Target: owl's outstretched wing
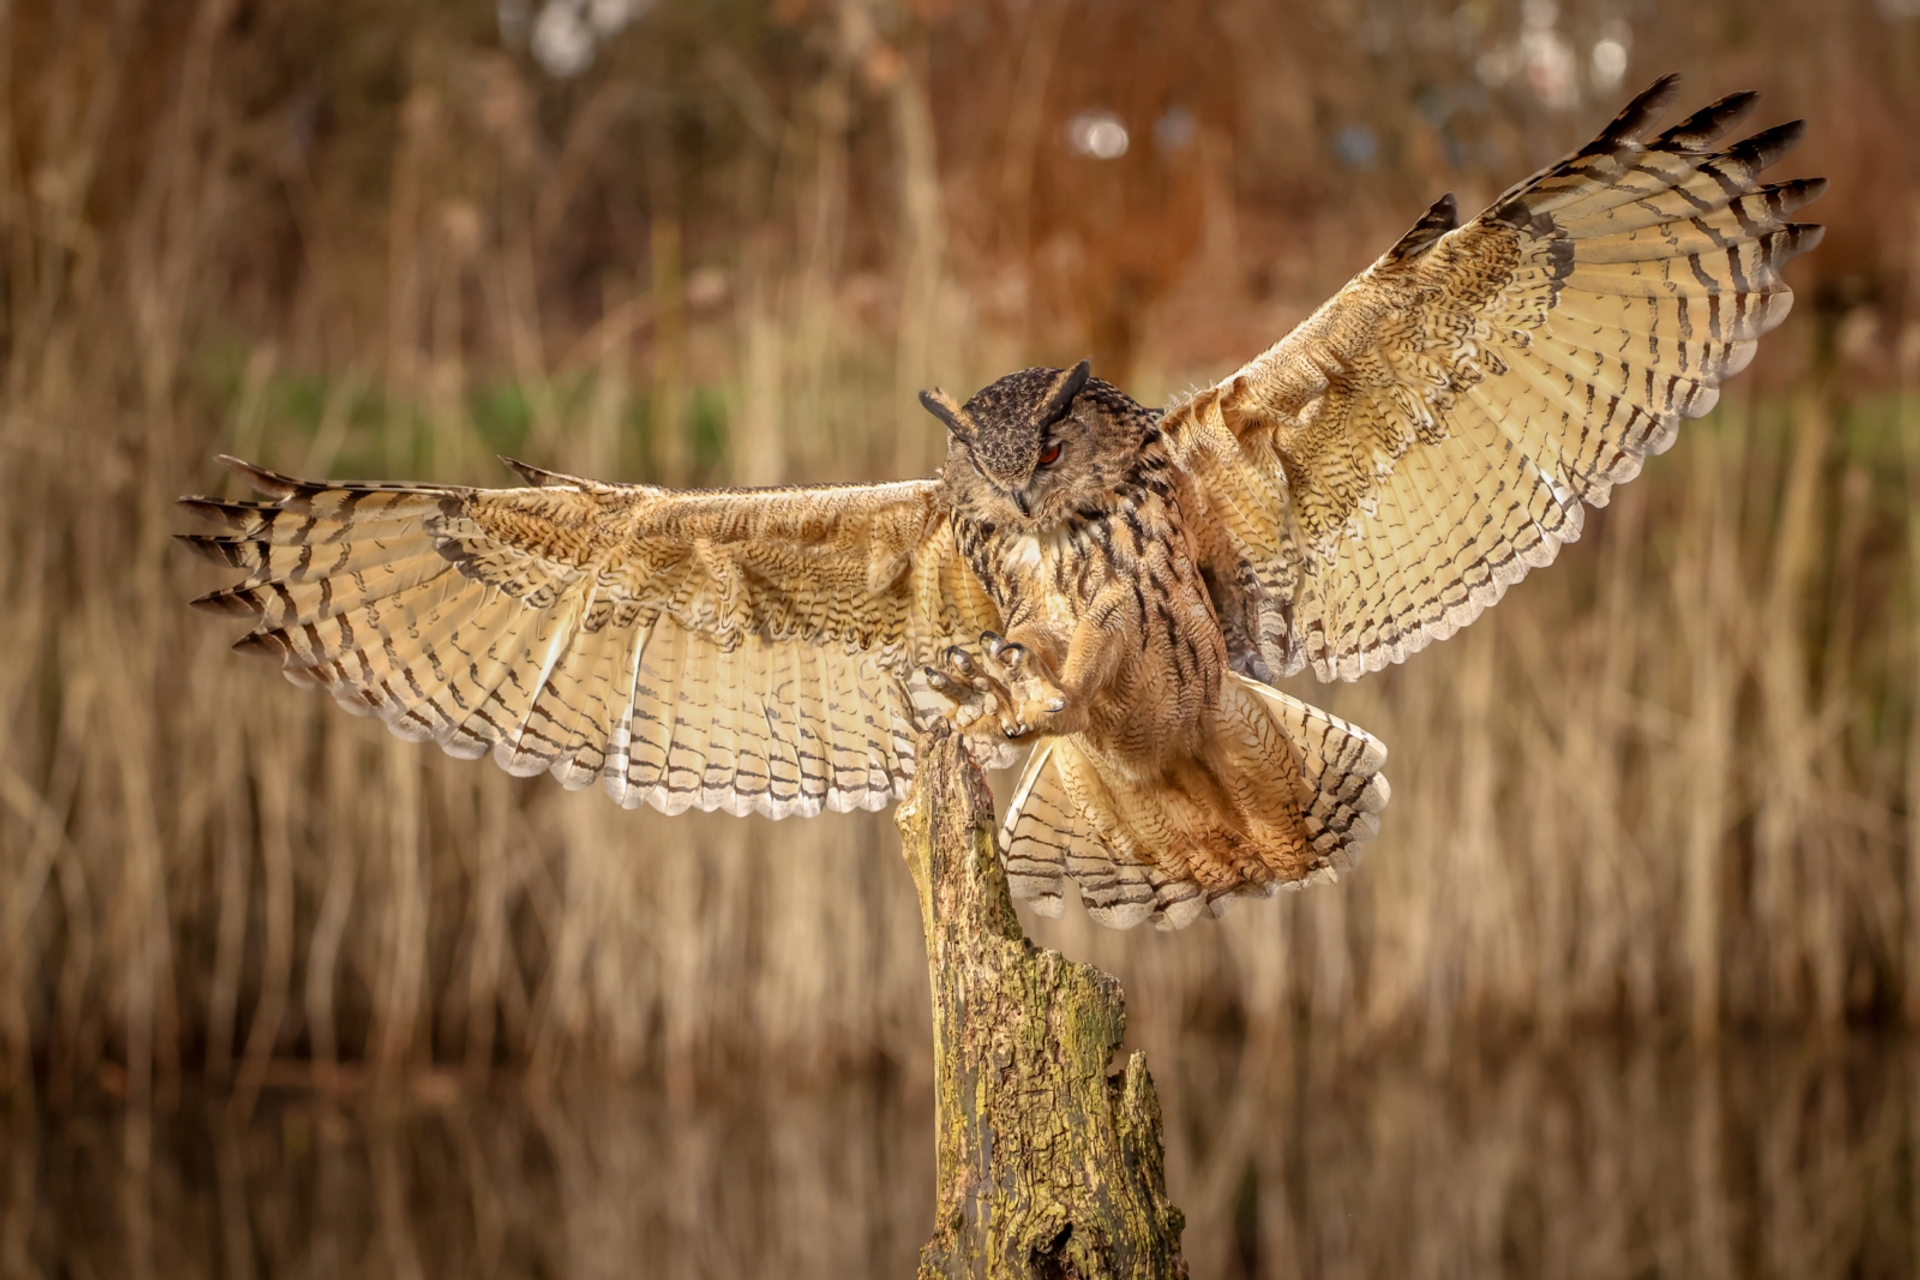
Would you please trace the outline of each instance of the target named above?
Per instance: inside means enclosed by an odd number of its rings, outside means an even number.
[[[1755,94],[1733,94],[1647,141],[1649,126],[1674,95],[1674,76],[1639,96],[1593,143],[1507,192],[1475,219],[1456,228],[1451,196],[1436,205],[1398,244],[1284,339],[1224,382],[1169,408],[1164,425],[1184,473],[1190,517],[1237,667],[1262,679],[1311,666],[1322,679],[1350,679],[1388,665],[1465,626],[1531,568],[1544,565],[1582,529],[1582,501],[1597,506],[1675,438],[1680,418],[1703,415],[1792,303],[1779,269],[1818,241],[1822,228],[1786,220],[1825,188],[1821,179],[1762,185],[1758,174],[1799,140],[1799,123],[1772,128],[1718,152],[1711,145],[1753,105]]]
[[[510,490],[301,482],[226,460],[272,503],[182,500],[230,532],[183,539],[209,559],[249,571],[244,581],[195,603],[254,621],[239,645],[277,656],[291,681],[324,687],[348,710],[379,717],[397,734],[469,759],[488,752],[515,775],[550,771],[571,789],[601,780],[618,801],[676,812],[692,807],[773,815],[886,806],[912,773],[916,715],[906,680],[941,647],[1000,624],[993,607],[958,554],[936,481],[738,491],[681,491],[594,482],[520,467],[532,486]]]

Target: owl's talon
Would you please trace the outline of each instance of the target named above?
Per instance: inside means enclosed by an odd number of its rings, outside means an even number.
[[[996,632],[986,631],[981,634],[980,642],[988,657],[1006,669],[1010,678],[1017,678],[1029,655],[1027,649],[1022,645],[1010,642]]]
[[[1047,675],[1044,663],[1036,661],[1028,649],[988,630],[980,636],[982,653],[975,654],[960,646],[949,646],[940,654],[940,665],[922,668],[929,688],[953,704],[946,714],[950,722],[967,733],[986,733],[990,724],[1005,738],[1016,742],[1031,737],[1037,723],[1066,709],[1067,700]]]

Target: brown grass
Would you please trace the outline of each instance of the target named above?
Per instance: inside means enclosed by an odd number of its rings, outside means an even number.
[[[1146,399],[1225,370],[1281,332],[1449,185],[1472,203],[1589,131],[1624,90],[1551,111],[1522,89],[1481,87],[1475,61],[1516,39],[1519,11],[1321,4],[978,8],[668,5],[604,44],[591,71],[563,83],[497,42],[488,6],[199,5],[191,15],[121,4],[0,7],[0,280],[4,280],[0,523],[0,1050],[9,1071],[62,1093],[111,1063],[138,1099],[167,1098],[190,1067],[257,1087],[292,1057],[335,1068],[590,1064],[689,1080],[725,1061],[922,1060],[927,1014],[916,919],[885,818],[662,820],[398,744],[226,651],[227,631],[182,606],[212,582],[173,552],[174,495],[222,484],[209,455],[232,450],[291,471],[501,481],[492,452],[619,477],[768,481],[925,471],[939,442],[911,393],[1087,351]],[[1803,307],[1709,418],[1589,524],[1589,536],[1464,636],[1378,679],[1313,695],[1387,739],[1396,794],[1385,835],[1352,880],[1171,937],[1103,934],[1078,917],[1034,932],[1126,979],[1139,1040],[1163,1049],[1195,1023],[1281,1036],[1304,1019],[1345,1051],[1415,1037],[1437,1063],[1466,1029],[1836,1027],[1920,1016],[1920,697],[1920,523],[1920,307],[1902,304],[1916,258],[1916,24],[1843,11],[1728,3],[1636,28],[1630,84],[1681,65],[1697,98],[1756,82],[1815,128],[1793,171],[1831,173],[1828,243],[1795,271]],[[1097,102],[1135,122],[1136,149],[1104,169],[1060,144],[1064,119]],[[1364,123],[1379,147],[1370,167],[1343,167],[1331,139]],[[1178,105],[1195,125],[1184,148],[1155,149],[1150,123]],[[1569,4],[1559,29],[1589,42],[1605,15]]]

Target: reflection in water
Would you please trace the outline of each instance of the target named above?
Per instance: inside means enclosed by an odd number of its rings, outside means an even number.
[[[670,1101],[661,1089],[567,1079],[546,1089],[463,1090],[436,1076],[390,1092],[267,1091],[244,1120],[223,1097],[192,1096],[153,1122],[150,1144],[128,1112],[104,1105],[56,1110],[16,1098],[0,1117],[0,1276],[306,1277],[907,1276],[931,1222],[931,1113],[924,1079],[900,1078],[708,1092],[697,1101]],[[1917,1137],[1920,1133],[1920,1056],[1901,1046],[1730,1043],[1714,1061],[1604,1043],[1454,1063],[1441,1075],[1395,1061],[1337,1070],[1308,1053],[1197,1042],[1158,1068],[1167,1113],[1171,1191],[1188,1214],[1186,1249],[1195,1277],[1878,1277],[1914,1271]]]

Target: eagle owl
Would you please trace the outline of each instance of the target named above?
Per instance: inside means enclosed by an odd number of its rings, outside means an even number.
[[[1375,833],[1388,795],[1382,746],[1366,733],[1269,686],[1306,666],[1324,680],[1358,678],[1451,635],[1581,532],[1583,513],[1674,440],[1680,419],[1705,413],[1791,303],[1779,269],[1821,232],[1786,217],[1822,191],[1819,179],[1763,185],[1758,175],[1800,137],[1797,123],[1714,149],[1755,95],[1735,94],[1654,136],[1650,125],[1674,94],[1671,76],[1640,96],[1590,145],[1508,191],[1462,226],[1449,196],[1297,329],[1225,381],[1153,411],[1080,367],[1019,371],[960,402],[935,390],[922,398],[950,433],[946,465],[935,479],[717,492],[602,483],[513,464],[528,484],[511,490],[297,481],[227,459],[269,502],[184,501],[228,531],[185,541],[246,578],[195,603],[252,621],[239,646],[275,656],[287,675],[410,738],[578,788],[598,782],[622,805],[786,815],[884,806],[905,792],[918,728],[942,713],[1002,763],[1030,746],[1001,834],[1014,892],[1053,915],[1069,878],[1103,924],[1181,926],[1232,901],[1338,875]]]

